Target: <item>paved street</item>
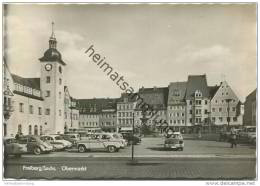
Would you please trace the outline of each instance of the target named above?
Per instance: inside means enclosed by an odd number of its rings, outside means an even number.
[[[96,152],[78,153],[77,151],[71,152],[55,152],[48,154],[43,154],[38,156],[32,155],[25,155],[21,158],[9,157],[6,163],[5,176],[15,178],[60,178],[103,179],[182,179],[216,179],[220,178],[225,179],[243,179],[245,178],[252,179],[256,177],[255,168],[256,163],[255,152],[255,147],[247,144],[241,144],[234,148],[230,148],[230,144],[225,142],[206,141],[198,140],[185,140],[185,146],[184,151],[167,151],[162,148],[163,144],[163,138],[143,138],[141,144],[135,146],[135,156],[138,163],[134,165],[129,165],[131,154],[131,146],[125,148],[116,153]],[[62,166],[75,167],[87,167],[87,170],[81,171],[62,171]],[[39,167],[44,166],[49,167],[48,171],[44,170],[40,171],[34,170],[23,170],[23,166],[27,166]],[[52,165],[54,170],[49,170]]]
[[[25,157],[18,159],[8,160],[7,168],[5,170],[5,177],[18,178],[27,178],[35,179],[39,178],[52,179],[58,179],[62,178],[69,179],[252,179],[256,177],[255,168],[255,159],[239,159],[223,158],[219,159],[217,158],[198,158],[200,159],[186,158],[138,158],[138,163],[134,165],[129,165],[129,158],[53,158],[49,159],[44,157],[31,159],[32,158]],[[55,167],[55,171],[22,170],[24,166],[31,166],[36,167],[43,166],[50,167]],[[82,166],[87,168],[87,170],[81,171],[62,171],[62,166],[73,167],[80,167]]]
[[[153,157],[186,156],[198,157],[227,156],[233,155],[238,156],[244,156],[255,157],[255,153],[256,151],[255,146],[246,144],[238,144],[237,148],[230,148],[230,144],[226,142],[207,141],[197,140],[185,140],[184,142],[185,144],[184,151],[172,151],[163,149],[164,138],[143,138],[141,145],[135,145],[134,148],[135,156],[144,157]],[[94,152],[78,153],[76,148],[74,151],[70,152],[62,151],[64,152],[56,152],[48,154],[43,154],[38,157],[113,157],[111,156],[118,157],[127,157],[131,156],[131,146],[129,146],[124,149],[120,149],[120,151],[116,153],[98,152]],[[35,155],[24,155],[27,157],[35,157]]]

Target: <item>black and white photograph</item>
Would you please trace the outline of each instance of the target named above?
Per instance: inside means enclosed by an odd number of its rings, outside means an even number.
[[[204,185],[255,185],[258,179],[257,144],[257,2],[245,3],[102,3],[74,3],[2,3],[2,154],[3,181],[50,181],[125,180],[152,180],[185,181],[205,181]]]

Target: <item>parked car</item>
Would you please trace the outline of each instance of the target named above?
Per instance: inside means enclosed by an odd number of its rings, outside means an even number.
[[[87,151],[94,150],[104,150],[110,152],[117,152],[122,146],[122,142],[113,138],[111,138],[111,135],[103,134],[94,134],[96,135],[92,135],[92,138],[87,140],[83,140],[77,141],[76,146],[77,144],[78,151],[82,153]]]
[[[127,142],[128,144],[132,144],[132,142],[135,146],[136,145],[141,143],[141,137],[139,137],[135,135],[132,134],[132,132],[123,132],[125,133],[121,133],[123,137]]]
[[[127,146],[127,143],[125,139],[121,138],[121,136],[117,133],[107,133],[103,132],[105,133],[99,133],[93,134],[91,135],[91,139],[109,140],[110,141],[118,141],[120,144],[120,148],[123,148]]]
[[[52,151],[53,151],[53,147],[50,143],[42,141],[38,136],[28,135],[26,136],[22,136],[17,140],[19,144],[22,144],[27,146],[27,151],[28,153],[32,153],[36,155],[38,155],[42,153],[48,153]]]
[[[252,136],[256,135],[256,126],[245,126],[240,133],[239,136],[241,139],[248,139],[248,141],[251,137]]]
[[[7,157],[9,155],[15,155],[17,157],[21,157],[21,155],[27,153],[27,146],[22,144],[19,144],[17,140],[14,138],[4,138],[3,143],[4,141],[4,157]]]
[[[72,144],[76,144],[76,142],[80,140],[80,135],[76,133],[69,133],[67,134],[61,134],[60,136],[64,137],[62,138],[64,139],[72,143]]]
[[[66,148],[70,148],[72,145],[72,143],[68,141],[63,139],[61,136],[57,135],[44,135],[40,137],[41,140],[46,141],[53,145],[54,149],[57,150],[62,150]]]
[[[172,149],[179,150],[183,151],[184,147],[184,143],[183,138],[180,132],[175,132],[167,138],[165,138],[164,144],[164,148],[167,149]]]

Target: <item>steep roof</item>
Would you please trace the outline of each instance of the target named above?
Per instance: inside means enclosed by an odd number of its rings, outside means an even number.
[[[138,95],[143,99],[143,103],[147,104],[153,107],[154,108],[159,109],[163,109],[167,107],[168,98],[168,94],[169,90],[168,87],[156,87],[152,88],[143,88],[139,89]],[[139,107],[143,105],[141,104],[137,104]]]
[[[33,89],[40,90],[40,78],[24,78],[14,74],[12,74],[12,77],[15,83],[20,84],[25,86],[30,87]]]
[[[206,75],[190,75],[188,76],[187,89],[185,99],[190,99],[194,97],[194,94],[196,90],[200,90],[202,94],[203,97],[209,97],[209,90],[207,84]]]
[[[174,104],[175,102],[175,100],[180,101],[184,101],[186,92],[187,82],[171,82],[169,86],[169,93],[168,100],[168,104]]]
[[[216,86],[218,85],[214,86],[208,86],[210,97],[211,98],[213,98],[215,94],[219,88],[221,86]]]
[[[116,110],[116,103],[118,100],[118,98],[94,98],[92,99],[77,99],[77,107],[78,107],[81,114],[97,114],[102,113],[102,109],[112,109]]]

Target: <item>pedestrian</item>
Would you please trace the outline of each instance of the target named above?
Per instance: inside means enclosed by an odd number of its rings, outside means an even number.
[[[237,140],[236,142],[237,138],[237,135],[235,130],[234,129],[233,127],[231,130],[230,136],[231,148],[238,146],[237,145]]]
[[[19,140],[20,136],[21,135],[17,132],[16,136],[15,134],[15,139],[18,140]]]

